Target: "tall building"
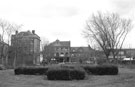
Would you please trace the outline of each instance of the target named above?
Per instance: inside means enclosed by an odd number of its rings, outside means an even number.
[[[11,54],[10,52],[11,55],[9,59],[9,60],[11,59],[14,66],[21,65],[19,66],[26,65],[35,65],[40,64],[40,38],[36,33],[35,35],[35,30],[32,30],[32,32],[29,31],[17,33],[19,32],[17,30],[15,35],[12,35],[11,40],[11,52],[10,50]]]

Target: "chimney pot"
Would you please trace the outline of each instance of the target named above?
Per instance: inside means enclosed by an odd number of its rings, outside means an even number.
[[[16,29],[16,34],[18,34],[18,31]]]
[[[32,30],[32,33],[35,34],[35,30]]]

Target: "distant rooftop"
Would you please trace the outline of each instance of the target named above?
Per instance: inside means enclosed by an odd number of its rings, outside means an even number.
[[[31,33],[28,29],[28,31],[23,31],[18,33],[18,32],[17,30],[15,35],[12,35],[12,37],[17,37],[15,36],[19,37],[23,37],[21,36],[26,37],[24,36],[28,37],[26,36],[30,37],[34,37],[40,39],[40,38],[36,33],[35,35],[35,30],[31,30],[33,31]]]
[[[92,48],[88,46],[89,47],[71,47],[71,51],[74,52],[72,51],[76,51],[76,52],[80,50],[83,50],[83,52],[93,51],[95,49],[92,49]]]
[[[50,45],[57,46],[70,46],[70,41],[61,41],[57,39],[57,40],[51,43]]]

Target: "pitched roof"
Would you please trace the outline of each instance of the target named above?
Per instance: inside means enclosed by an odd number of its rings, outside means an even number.
[[[88,47],[71,47],[71,51],[74,52],[78,52],[82,50],[84,52],[88,52],[93,51],[93,49]]]
[[[31,33],[33,32],[27,31],[25,32],[21,32],[11,36],[13,37],[17,37],[15,36],[20,37],[26,37],[24,36],[28,37],[26,36],[30,37],[34,37],[40,40],[40,37],[36,34]]]
[[[62,41],[59,43],[63,46],[70,46],[70,41]]]
[[[70,47],[70,41],[59,41],[57,38],[57,40],[51,43],[50,44],[50,45],[55,46],[66,46]]]

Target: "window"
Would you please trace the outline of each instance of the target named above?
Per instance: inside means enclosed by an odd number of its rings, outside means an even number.
[[[68,56],[68,53],[66,51],[65,56]]]
[[[82,49],[80,49],[79,52],[82,52]]]
[[[73,51],[74,52],[75,52],[74,48]]]
[[[59,53],[56,53],[56,56],[59,57]]]
[[[74,57],[74,54],[71,54],[72,57]]]
[[[63,57],[64,55],[64,53],[61,53],[60,56]]]

